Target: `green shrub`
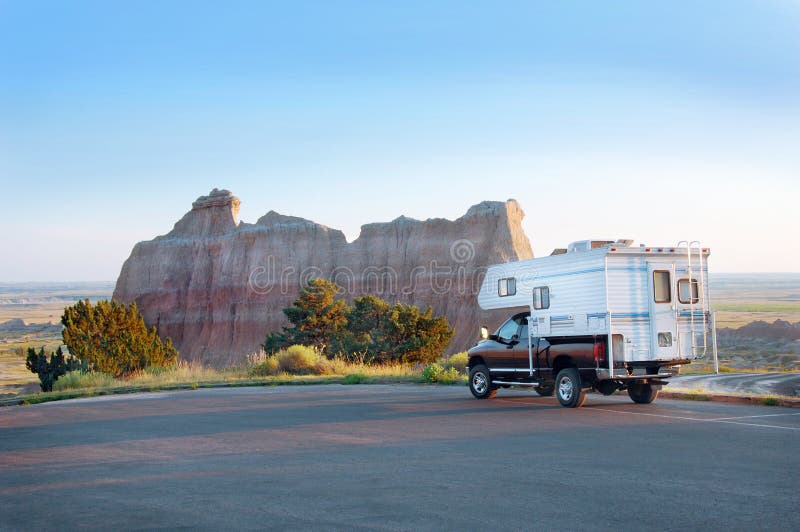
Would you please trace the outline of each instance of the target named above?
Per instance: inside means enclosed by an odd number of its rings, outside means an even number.
[[[276,376],[280,371],[280,365],[277,356],[268,356],[262,361],[248,368],[248,375],[254,377]]]
[[[277,353],[277,358],[280,370],[290,374],[306,375],[309,374],[319,374],[324,373],[324,370],[320,355],[311,347],[300,345],[293,345]]]
[[[344,377],[342,384],[349,385],[359,384],[366,381],[366,375],[359,373],[353,373],[355,374],[350,374]]]
[[[433,363],[424,368],[422,373],[423,377],[426,382],[451,384],[461,379],[461,374],[457,369],[453,367],[446,369],[441,365],[437,363]]]
[[[453,335],[454,331],[443,316],[434,316],[431,306],[424,313],[416,306],[397,303],[390,308],[381,341],[382,350],[379,360],[384,361],[395,361],[405,363],[429,363],[437,359],[449,343]]]
[[[762,400],[762,404],[765,406],[779,406],[780,402],[777,398],[773,397],[767,397]]]
[[[448,368],[445,372],[440,378],[439,383],[452,384],[457,382],[461,380],[462,374],[455,368]]]
[[[38,375],[40,382],[40,387],[42,391],[47,392],[52,391],[55,382],[61,377],[69,372],[72,372],[81,368],[81,364],[79,360],[70,355],[69,359],[65,357],[60,346],[54,353],[50,353],[49,360],[43,346],[38,353],[32,347],[28,349],[26,361],[26,368],[33,373]]]
[[[148,329],[135,303],[128,306],[111,301],[100,301],[93,306],[88,299],[65,309],[61,320],[64,327],[62,334],[64,343],[69,347],[70,353],[96,370],[118,377],[131,374],[150,366],[172,366],[177,362],[178,353],[168,338],[165,343],[157,334],[155,327]]]
[[[439,382],[439,380],[445,371],[442,365],[434,363],[427,366],[423,369],[422,376],[426,382],[434,383]]]
[[[454,369],[460,373],[458,374],[466,374],[466,367],[468,363],[468,356],[467,352],[460,352],[452,355],[444,361],[443,366],[446,369]]]

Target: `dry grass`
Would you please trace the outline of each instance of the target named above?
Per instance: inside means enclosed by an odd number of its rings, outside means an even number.
[[[216,384],[255,384],[333,382],[360,383],[393,382],[421,382],[422,368],[408,365],[369,365],[349,362],[339,359],[328,360],[320,356],[309,347],[295,346],[274,356],[267,356],[261,352],[248,356],[248,366],[222,370],[207,367],[200,364],[181,361],[173,368],[150,368],[127,377],[117,379],[98,372],[83,373],[73,372],[62,377],[54,384],[54,393],[83,390],[91,392],[133,389],[153,390],[184,386],[198,386]]]
[[[59,378],[54,385],[54,391],[108,389],[127,387],[140,387],[144,388],[165,386],[197,382],[225,381],[218,371],[186,363],[180,363],[176,367],[158,371],[143,371],[123,379],[116,379],[106,374],[98,372],[83,373],[79,372],[72,372]]]
[[[266,354],[263,350],[247,356],[247,374],[252,377],[260,377],[299,374],[312,375],[344,376],[358,374],[365,378],[398,377],[420,377],[422,368],[406,364],[367,364],[360,362],[349,361],[340,357],[328,359],[315,352],[312,348],[304,346],[292,346],[273,355]]]
[[[12,350],[2,350],[0,353],[0,396],[20,394],[28,385],[34,384],[38,384],[39,380],[36,374],[30,372],[25,366],[25,357]]]
[[[78,371],[74,371],[62,376],[53,384],[53,392],[60,392],[70,390],[87,390],[108,389],[118,387],[119,383],[112,376],[98,372],[93,372],[85,373]]]
[[[0,322],[2,322],[17,318],[23,319],[28,323],[59,323],[66,304],[62,302],[49,302],[48,303],[21,305],[0,305]]]

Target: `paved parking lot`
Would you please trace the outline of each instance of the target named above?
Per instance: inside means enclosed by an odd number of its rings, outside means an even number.
[[[665,400],[649,405],[635,405],[625,396],[590,396],[582,409],[564,409],[554,400],[523,391],[502,390],[493,401],[477,401],[462,386],[331,386],[219,389],[96,398],[0,409],[0,529],[122,529],[183,528],[455,530],[518,529],[800,529],[800,413],[795,409]]]

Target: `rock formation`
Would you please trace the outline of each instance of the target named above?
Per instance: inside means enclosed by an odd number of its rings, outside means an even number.
[[[342,232],[301,218],[286,216],[271,211],[252,224],[238,222],[239,200],[228,191],[215,189],[207,196],[201,196],[168,234],[137,244],[122,268],[113,296],[118,302],[136,302],[148,324],[157,326],[162,337],[171,337],[183,359],[201,361],[218,367],[242,361],[244,355],[257,350],[265,335],[287,324],[282,309],[292,303],[303,283],[312,277],[326,277],[342,286],[348,299],[370,292],[390,301],[410,303],[445,315],[456,331],[448,352],[460,351],[475,343],[480,324],[497,325],[508,313],[482,311],[474,300],[487,264],[532,258],[531,246],[520,225],[524,214],[516,201],[486,202],[471,207],[465,215],[454,221],[443,219],[415,220],[402,216],[391,222],[363,225],[359,238],[348,244]]]

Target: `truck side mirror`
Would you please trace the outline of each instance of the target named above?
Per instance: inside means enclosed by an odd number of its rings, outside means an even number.
[[[486,326],[482,326],[480,329],[480,337],[483,339],[488,339],[489,337],[489,331],[487,327]]]

